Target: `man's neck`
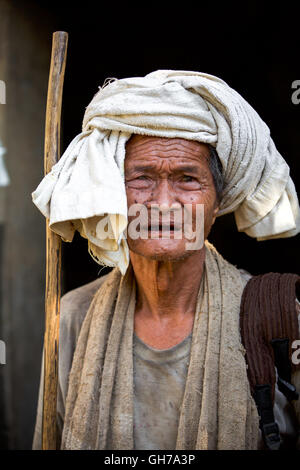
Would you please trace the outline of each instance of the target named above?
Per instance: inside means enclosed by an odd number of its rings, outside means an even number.
[[[194,314],[196,307],[198,291],[200,286],[203,272],[205,256],[205,246],[202,249],[183,259],[170,261],[151,260],[131,251],[130,256],[137,284],[137,297],[136,312],[155,321],[174,320],[181,317],[185,314]]]

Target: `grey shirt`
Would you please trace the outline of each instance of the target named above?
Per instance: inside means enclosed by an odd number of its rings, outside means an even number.
[[[184,340],[171,348],[164,350],[158,350],[148,346],[134,334],[134,349],[133,353],[134,375],[134,443],[135,449],[175,449],[180,412],[184,391],[189,359],[192,334]]]

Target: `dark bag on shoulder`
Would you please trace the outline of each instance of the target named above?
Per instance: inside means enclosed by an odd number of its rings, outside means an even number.
[[[298,313],[296,307],[296,298],[300,298],[300,276],[293,274],[266,273],[268,274],[255,276],[250,279],[245,287],[242,298],[241,305],[240,325],[242,341],[246,351],[247,372],[252,395],[256,403],[260,420],[260,427],[266,448],[274,450],[280,449],[281,443],[279,429],[274,417],[273,409],[275,392],[276,375],[275,366],[277,370],[277,387],[290,401],[299,399],[299,395],[295,387],[291,382],[292,371],[300,367],[300,364],[293,363],[292,357],[294,352],[293,345],[294,341],[299,339]]]

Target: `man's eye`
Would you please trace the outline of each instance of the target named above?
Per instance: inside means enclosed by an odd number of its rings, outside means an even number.
[[[180,178],[180,182],[187,183],[196,183],[194,184],[198,183],[198,179],[190,175],[184,175]]]
[[[145,183],[149,183],[151,180],[152,179],[145,175],[139,175],[141,176],[137,176],[133,178],[133,181],[140,183],[140,184]]]
[[[195,178],[191,176],[187,175],[185,175],[182,177],[182,181],[184,182],[188,182],[195,181]]]
[[[178,182],[179,186],[182,186],[182,189],[187,190],[200,190],[202,186],[197,178],[194,177],[189,175],[185,175],[181,176]]]
[[[145,175],[142,175],[134,177],[126,181],[126,186],[138,189],[144,189],[149,187],[150,185],[151,187],[151,178]]]
[[[139,181],[147,181],[149,178],[148,177],[144,175],[139,175],[141,176],[133,176],[129,178],[126,179],[126,182],[130,182]]]

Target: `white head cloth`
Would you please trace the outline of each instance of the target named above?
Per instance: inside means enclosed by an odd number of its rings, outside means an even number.
[[[71,241],[76,229],[88,240],[90,254],[100,264],[118,267],[124,275],[129,262],[129,253],[124,231],[127,225],[127,206],[124,175],[125,144],[132,134],[187,139],[210,144],[215,147],[222,164],[225,184],[219,215],[234,212],[237,228],[252,237],[262,240],[296,235],[300,230],[300,212],[296,191],[289,174],[289,167],[276,149],[268,128],[255,111],[240,95],[219,78],[204,73],[166,70],[159,70],[140,78],[131,78],[112,81],[98,91],[87,108],[84,116],[82,131],[70,144],[59,161],[44,178],[32,195],[34,203],[49,221],[50,227],[66,241]],[[100,228],[104,216],[109,220],[108,237],[103,240]]]

